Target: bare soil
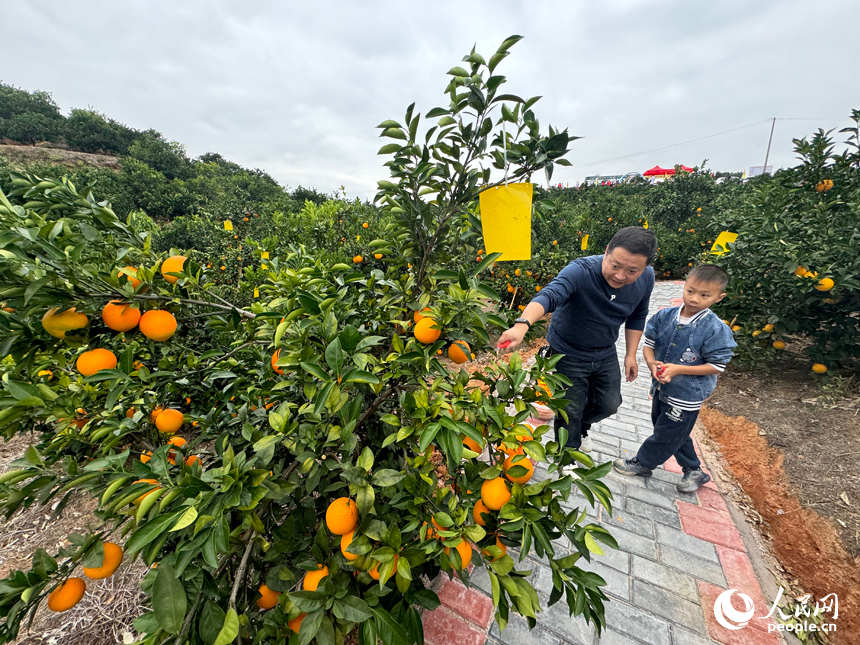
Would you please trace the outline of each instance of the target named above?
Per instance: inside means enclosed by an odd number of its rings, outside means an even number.
[[[860,451],[860,420],[850,402],[823,407],[817,404],[820,393],[806,372],[784,366],[779,372],[769,375],[733,370],[722,377],[719,386],[700,416],[709,437],[716,441],[725,464],[754,507],[759,519],[757,528],[768,538],[774,554],[784,568],[802,588],[819,598],[835,592],[840,602],[839,632],[832,635],[834,642],[854,643],[852,635],[860,634],[860,515],[860,481],[853,466]]]
[[[79,152],[57,148],[0,144],[0,157],[4,157],[14,167],[32,164],[45,164],[53,166],[73,167],[81,165],[103,168],[120,171],[119,159],[111,155],[95,154]]]

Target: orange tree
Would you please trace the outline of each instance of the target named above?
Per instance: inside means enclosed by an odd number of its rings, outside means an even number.
[[[566,133],[540,136],[537,120],[519,97],[495,94],[505,78],[490,75],[518,38],[511,38],[487,62],[473,51],[467,58],[471,71],[453,68],[449,107],[430,111],[437,121],[421,146],[415,143],[419,117],[409,107],[405,127],[387,121],[383,134],[405,142],[393,152],[392,182],[381,182],[381,198],[396,218],[385,235],[367,244],[393,260],[375,267],[326,262],[300,248],[271,255],[257,301],[241,309],[215,290],[204,257],[157,256],[145,236],[72,183],[16,174],[10,196],[0,194],[0,240],[2,385],[0,429],[7,436],[36,429],[39,439],[0,479],[0,503],[8,517],[21,507],[52,503],[60,515],[75,492],[97,497],[100,526],[89,535],[69,535],[70,546],[52,554],[37,551],[29,571],[16,571],[0,582],[0,641],[9,642],[50,593],[52,608],[69,609],[85,592],[87,571],[114,571],[120,542],[125,562],[139,558],[152,567],[140,583],[151,609],[133,621],[144,643],[230,643],[238,638],[267,643],[337,643],[356,629],[360,643],[420,643],[424,639],[418,607],[433,609],[440,602],[424,582],[443,572],[469,582],[469,562],[488,568],[498,624],[504,627],[512,610],[534,625],[540,609],[538,595],[506,547],[548,558],[554,582],[550,603],[565,599],[571,612],[603,626],[604,580],[576,564],[616,542],[569,500],[572,488],[610,508],[611,493],[599,479],[609,467],[541,438],[550,428],[525,425],[538,401],[563,414],[565,378],[552,372],[553,358],[525,370],[518,355],[475,374],[441,363],[437,355],[452,341],[465,341],[473,351],[487,347],[490,330],[505,324],[486,310],[496,295],[479,277],[495,256],[466,271],[440,268],[459,235],[448,223],[464,217],[490,179],[479,167],[482,159],[507,144],[514,176],[528,176],[566,153]],[[498,125],[489,114],[501,106],[519,127],[509,141],[490,137]],[[557,558],[552,540],[568,538],[576,552]],[[110,315],[99,314],[114,299]],[[424,202],[427,187],[436,197]]]
[[[721,316],[740,328],[736,332],[740,359],[750,364],[767,365],[786,344],[801,339],[810,362],[830,368],[856,368],[860,339],[860,324],[856,315],[860,307],[860,246],[858,236],[860,193],[860,111],[855,110],[852,116],[856,126],[843,130],[849,134],[844,153],[835,154],[831,135],[820,130],[809,140],[794,140],[801,165],[777,173],[770,181],[757,183],[754,191],[735,208],[725,211],[712,224],[712,233],[727,230],[738,233],[737,242],[730,246],[730,252],[715,260],[729,271],[731,279],[727,298],[718,306]]]

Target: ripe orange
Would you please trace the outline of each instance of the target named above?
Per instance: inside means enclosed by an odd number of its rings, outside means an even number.
[[[268,588],[265,584],[261,584],[258,590],[261,597],[256,600],[258,607],[265,610],[272,608],[278,604],[279,600],[280,594]]]
[[[800,277],[805,277],[807,270],[801,265],[799,265],[794,272],[794,275]]]
[[[431,344],[438,340],[441,334],[441,328],[433,328],[437,326],[436,321],[428,317],[424,317],[415,324],[413,331],[414,337],[421,343],[426,345]]]
[[[534,287],[536,292],[540,292],[542,288],[542,287],[538,285]]]
[[[470,346],[464,341],[456,341],[450,345],[448,349],[448,356],[455,364],[460,364],[467,362],[471,353]]]
[[[85,314],[76,312],[76,308],[71,308],[59,313],[60,308],[56,307],[49,310],[44,314],[41,321],[42,325],[46,332],[55,337],[63,339],[67,332],[84,328],[88,323],[88,319]]]
[[[732,331],[738,331],[742,328],[738,325],[733,325],[731,328]]]
[[[185,461],[185,464],[189,466],[193,466],[196,462],[201,462],[201,458],[196,455],[192,455],[188,457],[187,457]]]
[[[498,559],[505,556],[507,552],[507,546],[502,543],[498,537],[496,537],[495,546],[499,548],[502,552]],[[498,558],[495,558],[489,554],[488,550],[482,550],[482,555],[492,561],[494,561]]]
[[[184,438],[180,437],[171,437],[168,441],[168,445],[173,445],[179,448],[181,448],[185,446],[187,442]],[[171,465],[175,465],[175,459],[176,455],[175,451],[170,450],[168,454],[167,460]]]
[[[369,227],[369,223],[368,222],[364,222],[362,225],[362,228],[367,229]]]
[[[466,569],[471,562],[472,556],[472,549],[465,539],[462,539],[460,543],[455,548],[459,554],[462,562],[461,569]],[[450,555],[450,548],[446,547],[444,548],[446,555]],[[451,563],[453,568],[459,568],[454,565],[453,559]]]
[[[155,420],[155,424],[158,430],[163,433],[170,434],[174,433],[182,427],[184,420],[183,415],[181,411],[174,409],[163,409]]]
[[[521,276],[521,271],[520,269],[516,269],[514,273],[515,273],[515,276]]]
[[[160,271],[166,281],[172,284],[176,283],[178,279],[178,276],[168,275],[171,273],[181,273],[183,269],[183,265],[188,258],[185,256],[171,256],[162,263]]]
[[[134,417],[135,412],[135,408],[132,406],[126,411],[125,416],[125,417],[130,419]]]
[[[47,380],[51,380],[53,376],[53,372],[50,370],[40,370],[37,374],[38,378],[43,376],[47,377]]]
[[[481,499],[485,506],[491,510],[500,510],[511,498],[511,494],[504,480],[500,476],[490,480],[486,480],[482,483],[481,490]]]
[[[116,544],[108,542],[103,542],[104,556],[102,566],[91,568],[84,568],[83,571],[86,576],[92,579],[101,579],[109,577],[113,575],[123,561],[123,549]]]
[[[505,475],[508,480],[522,485],[526,484],[532,477],[534,473],[534,467],[530,459],[526,457],[515,463],[513,461],[515,455],[510,455],[505,461],[503,467],[505,471]],[[525,467],[528,471],[526,473],[518,477],[511,476],[507,471],[512,467],[517,465]]]
[[[303,590],[308,591],[316,591],[321,580],[329,574],[329,570],[327,566],[322,565],[318,565],[318,570],[307,572],[303,580]]]
[[[380,574],[378,569],[381,563],[377,562],[373,568],[368,572],[371,577],[375,580],[380,580]],[[396,571],[397,564],[399,560],[399,555],[395,553],[394,560],[394,571]]]
[[[816,363],[811,368],[813,372],[819,374],[823,374],[827,372],[828,370],[827,366],[821,363]]]
[[[171,338],[175,334],[177,327],[177,322],[173,314],[165,310],[149,310],[143,314],[139,322],[140,331],[149,339],[157,341],[165,341]]]
[[[826,277],[818,281],[819,282],[813,287],[820,292],[825,292],[831,290],[835,284],[833,280],[828,277]]]
[[[104,369],[112,369],[116,368],[117,362],[117,357],[112,351],[102,348],[98,348],[85,352],[79,356],[76,362],[76,368],[85,377],[91,376]]]
[[[538,381],[537,379],[537,386],[546,393],[546,396],[550,398],[552,397],[552,394],[549,387],[548,386],[545,382],[539,379]]]
[[[357,527],[359,515],[356,503],[348,497],[340,497],[331,503],[326,511],[326,524],[331,532],[337,535],[343,535],[352,531]]]
[[[129,266],[125,266],[121,271],[119,275],[121,285],[124,279],[131,283],[131,286],[136,289],[142,281],[136,278],[137,272],[137,268]],[[125,273],[121,272],[124,271]]]
[[[462,442],[466,447],[476,453],[480,454],[483,450],[480,444],[468,436],[463,436]]]
[[[143,463],[148,463],[151,459],[153,454],[152,451],[144,451],[140,456],[140,461]]]
[[[271,360],[271,364],[273,369],[276,373],[280,375],[284,373],[284,369],[277,367],[277,362],[280,356],[280,349],[277,349],[273,354]]]
[[[340,547],[341,551],[346,559],[350,561],[356,560],[360,556],[347,552],[347,549],[353,540],[354,530],[344,534],[341,538]]]
[[[416,323],[422,319],[431,315],[433,311],[428,307],[426,307],[421,310],[414,312],[413,317],[413,321]],[[427,312],[426,314],[423,312]]]
[[[767,333],[772,333],[774,330],[774,325],[772,324],[768,324],[763,327],[763,331]]]
[[[157,488],[145,492],[133,501],[133,504],[139,505],[146,496],[151,493],[155,490],[160,490]],[[133,483],[139,483],[158,484],[157,480],[149,478],[134,481]]]
[[[75,606],[82,598],[86,590],[86,584],[82,579],[75,577],[70,577],[53,591],[49,594],[48,603],[49,609],[56,612],[63,612]]]
[[[307,612],[303,612],[293,619],[288,621],[287,624],[288,626],[293,632],[298,633],[300,629],[303,620],[307,614]]]
[[[786,345],[783,341],[777,340],[772,343],[772,345],[775,349],[780,350],[784,349]]]
[[[376,253],[375,255],[374,253],[374,258],[378,260],[382,258],[384,256],[380,253]]]
[[[360,255],[355,255],[352,262],[357,264],[362,262],[363,261],[363,257]]]
[[[102,309],[102,318],[106,326],[115,331],[124,332],[129,331],[137,326],[141,316],[140,309],[132,308],[129,304],[116,300],[112,300]]]
[[[482,516],[482,514],[489,514],[491,513],[490,509],[486,507],[482,500],[478,500],[473,508],[473,518],[476,523],[481,526],[485,526],[486,522]]]

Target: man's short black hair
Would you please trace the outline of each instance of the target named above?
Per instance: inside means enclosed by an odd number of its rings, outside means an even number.
[[[694,268],[687,274],[687,280],[692,279],[699,282],[716,285],[721,293],[725,292],[729,279],[728,273],[722,267],[712,264],[704,264]]]
[[[657,249],[657,241],[656,236],[650,229],[634,226],[621,228],[611,239],[608,245],[607,252],[611,253],[615,248],[620,247],[633,254],[642,255],[647,258],[647,264],[649,265],[653,262]]]

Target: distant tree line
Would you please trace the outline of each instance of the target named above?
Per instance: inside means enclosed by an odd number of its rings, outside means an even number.
[[[91,109],[72,109],[68,117],[63,115],[50,93],[41,91],[30,92],[0,82],[0,140],[31,145],[44,141],[79,152],[110,154],[120,157],[121,172],[86,166],[70,169],[67,174],[78,185],[99,184],[98,194],[109,198],[116,212],[122,216],[140,209],[158,221],[171,220],[186,215],[207,215],[217,218],[228,218],[244,212],[294,212],[301,209],[306,200],[320,205],[330,197],[315,190],[300,187],[290,192],[262,170],[248,170],[214,152],[190,160],[182,144],[168,140],[157,130],[137,130]],[[38,174],[56,175],[56,171],[36,164],[25,169]],[[0,170],[9,165],[0,157]],[[5,176],[0,179],[0,187],[9,179]]]

